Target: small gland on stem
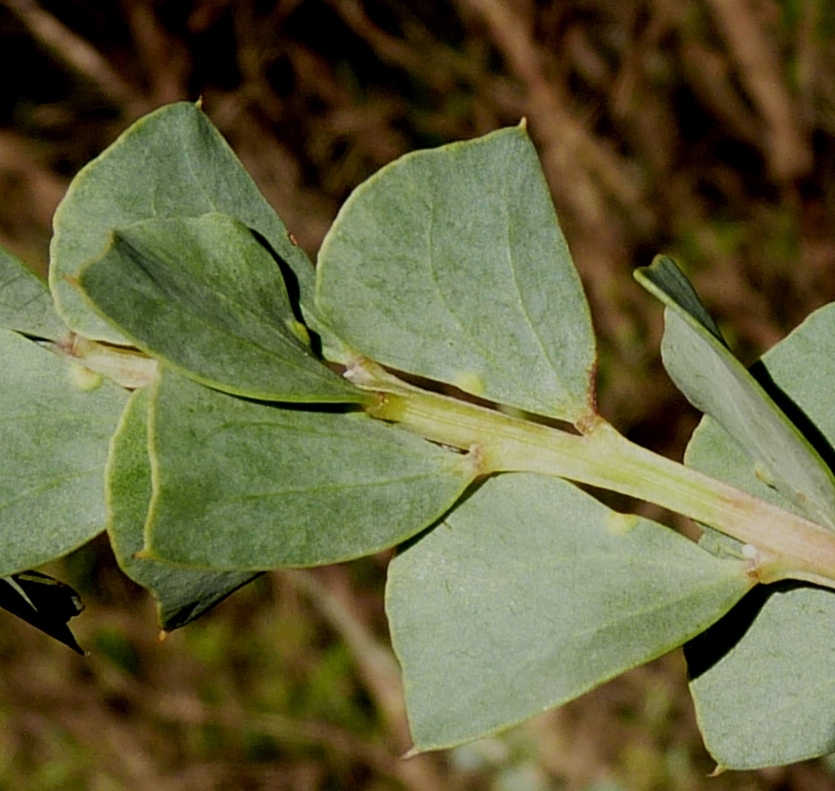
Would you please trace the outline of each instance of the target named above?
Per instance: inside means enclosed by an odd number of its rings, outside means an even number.
[[[746,572],[753,580],[760,582],[761,555],[758,549],[753,544],[744,544],[741,550],[743,556],[748,562]]]

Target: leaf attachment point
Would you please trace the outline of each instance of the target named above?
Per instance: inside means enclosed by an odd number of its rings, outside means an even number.
[[[148,220],[117,230],[105,254],[85,267],[80,274],[80,285],[94,306],[138,346],[151,355],[162,358],[198,381],[233,394],[272,401],[337,402],[361,402],[368,397],[319,361],[294,328],[297,323],[278,263],[251,231],[232,217],[215,213],[196,218]]]
[[[150,431],[154,490],[146,536],[149,557],[197,568],[232,571],[253,571],[286,566],[320,565],[366,555],[400,543],[433,523],[454,503],[477,472],[469,456],[447,450],[355,411],[292,409],[239,399],[200,385],[165,368],[152,396]]]
[[[754,590],[734,610],[685,648],[698,721],[709,751],[720,764],[732,769],[750,769],[791,763],[835,752],[835,694],[830,680],[835,676],[832,626],[835,621],[835,596],[832,591],[789,582]],[[835,412],[831,409],[833,361],[835,357],[835,306],[829,304],[809,316],[801,326],[766,353],[758,365],[817,433],[816,443],[831,460],[835,434]],[[765,484],[739,445],[715,420],[705,417],[689,443],[685,459],[687,464],[797,513],[802,511],[798,503]]]
[[[665,304],[665,330],[662,343],[662,355],[665,366],[674,382],[696,408],[715,419],[748,452],[752,462],[768,472],[776,488],[810,518],[831,530],[835,530],[835,476],[819,454],[763,388],[727,348],[716,325],[702,305],[689,282],[670,258],[658,256],[650,267],[636,270],[636,279]]]

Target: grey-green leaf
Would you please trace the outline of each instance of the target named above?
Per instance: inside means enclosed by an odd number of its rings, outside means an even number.
[[[835,621],[835,594],[831,591],[789,583],[753,592],[740,606],[686,648],[692,678],[691,687],[700,726],[708,749],[720,765],[738,770],[785,764],[835,751],[835,692],[830,681],[835,675],[832,626]],[[764,372],[797,422],[804,425],[824,458],[832,460],[835,440],[835,410],[831,409],[835,363],[835,305],[829,305],[812,314],[799,328],[769,351],[762,360]],[[714,422],[705,417],[690,442],[685,459],[688,464],[798,513],[801,507],[766,484],[729,435]]]
[[[290,285],[305,311],[312,310],[313,268],[304,253],[293,243],[285,227],[220,134],[202,112],[192,103],[179,103],[162,108],[142,118],[122,134],[105,152],[82,169],[73,182],[55,214],[51,252],[50,283],[59,311],[71,328],[87,337],[125,344],[127,340],[88,306],[72,284],[84,264],[102,254],[114,229],[151,218],[195,217],[212,212],[226,213],[261,235],[276,254],[286,263],[293,281]]]
[[[331,563],[371,553],[398,544],[437,520],[455,501],[476,473],[470,457],[440,448],[397,428],[373,420],[363,413],[284,408],[240,399],[203,387],[166,368],[157,387],[151,414],[151,445],[155,488],[147,536],[148,555],[171,562],[214,570],[260,570],[283,566],[305,566]]]
[[[731,353],[689,283],[671,259],[659,256],[649,268],[636,270],[637,279],[665,304],[665,329],[662,346],[664,364],[674,382],[696,408],[716,419],[747,452],[779,491],[799,506],[804,515],[835,531],[835,476],[816,450],[757,381]]]
[[[312,352],[296,319],[277,261],[247,227],[227,215],[212,213],[200,217],[147,220],[115,231],[106,253],[81,270],[80,286],[98,310],[116,324],[124,335],[147,353],[163,359],[199,381],[231,393],[265,400],[321,402],[360,402],[368,396],[328,368]]]
[[[487,399],[575,422],[589,413],[594,395],[595,342],[587,303],[564,238],[561,233],[535,150],[523,128],[510,128],[470,141],[408,155],[378,172],[354,192],[342,208],[321,249],[317,271],[317,306],[336,334],[362,354],[391,367],[450,384]]]
[[[71,363],[37,344],[9,330],[0,330],[0,410],[3,426],[3,441],[0,459],[0,577],[34,567],[61,556],[84,543],[104,529],[104,469],[109,441],[127,397],[124,390],[106,381],[92,391],[81,391],[71,379]]]
[[[157,602],[159,623],[162,629],[169,631],[185,625],[206,612],[231,593],[254,578],[252,573],[228,572],[205,572],[173,567],[156,561],[135,557],[144,547],[144,529],[152,494],[151,467],[148,451],[147,418],[149,400],[147,388],[134,392],[123,414],[111,444],[107,473],[108,533],[115,556],[123,572],[140,585],[150,590]]]
[[[640,518],[615,513],[567,482],[535,475],[513,474],[490,479],[428,535],[410,547],[390,565],[386,604],[394,645],[403,669],[409,718],[416,751],[443,748],[491,734],[574,698],[619,673],[669,651],[711,624],[735,604],[752,585],[739,561],[717,559],[667,528]]]
[[[807,586],[785,584],[756,590],[719,623],[685,647],[698,723],[709,751],[720,767],[741,770],[783,765],[835,752],[833,721],[835,714],[835,654],[833,650],[832,625],[835,620],[835,598],[831,591]]]
[[[55,309],[47,284],[27,266],[4,248],[0,247],[0,327],[44,339],[54,340],[67,333],[67,327]]]

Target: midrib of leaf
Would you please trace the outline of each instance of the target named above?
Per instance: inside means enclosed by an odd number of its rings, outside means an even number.
[[[202,196],[213,210],[218,211],[218,210],[214,202],[209,195],[204,186],[202,181],[199,177],[195,168],[193,159],[191,155],[191,150],[186,150],[186,161],[194,182],[200,190]]]
[[[506,216],[507,241],[506,246],[508,257],[508,266],[515,292],[518,296],[520,313],[524,316],[526,324],[542,353],[544,359],[548,361],[550,369],[558,377],[559,372],[552,356],[549,352],[536,326],[531,319],[520,287],[517,272],[512,253],[513,247],[511,240],[512,234],[512,225],[508,216],[511,203],[507,198],[507,181],[504,186],[505,200],[501,203]]]
[[[432,283],[441,302],[449,315],[460,329],[463,336],[468,337],[473,346],[478,349],[483,359],[488,360],[492,358],[482,345],[479,338],[473,335],[470,328],[461,319],[453,307],[448,301],[439,281],[436,261],[439,257],[436,253],[437,246],[435,242],[436,236],[434,230],[436,223],[434,202],[428,200],[429,208],[429,217],[427,234],[429,251],[428,260]]]
[[[259,341],[250,336],[239,333],[225,320],[221,323],[211,323],[202,312],[196,312],[190,300],[186,299],[177,302],[180,311],[198,324],[231,338],[240,340],[250,347],[273,357],[280,357],[281,361],[304,373],[311,373],[296,358],[299,353],[312,360],[318,360],[299,342],[282,332],[277,324],[267,325],[271,331],[271,339],[277,339],[285,350],[291,353],[286,356],[280,356],[276,349],[265,346]],[[212,291],[212,295],[218,298],[228,306],[233,306],[235,310],[257,325],[263,326],[263,317],[252,312],[246,304],[232,299],[225,293]],[[147,268],[141,258],[135,262],[154,284],[164,292],[171,290],[170,286],[163,286],[151,269]],[[119,330],[137,342],[141,342],[152,353],[159,354],[134,334],[119,326]],[[161,355],[173,365],[183,370],[188,370],[170,360],[167,355]],[[213,318],[224,316],[223,311],[215,311],[210,314]],[[180,291],[175,287],[173,291]]]
[[[260,500],[279,499],[287,495],[302,494],[307,494],[311,492],[332,492],[347,491],[368,488],[378,489],[381,487],[380,478],[352,483],[315,485],[299,487],[286,487],[275,491],[262,493],[251,493],[237,497],[229,496],[224,502],[243,502]],[[433,477],[433,471],[428,471],[424,473],[405,476],[392,476],[385,479],[383,486],[390,486],[406,482],[419,481],[425,478]]]
[[[712,583],[700,586],[697,591],[691,590],[689,594],[673,599],[669,599],[665,605],[631,610],[627,616],[621,612],[611,624],[605,624],[597,628],[582,630],[571,630],[571,641],[573,645],[601,636],[613,631],[622,631],[623,625],[632,622],[639,622],[648,616],[674,608],[687,601],[700,598],[713,589],[724,587],[725,580],[717,580]],[[706,624],[698,624],[687,630],[671,644],[662,646],[634,661],[633,665],[643,664],[666,654],[676,646],[680,645],[700,633],[722,616],[721,611],[714,619]],[[563,652],[557,648],[547,653],[531,657],[514,664],[515,672],[522,675],[531,668],[539,668],[550,665],[559,660]],[[483,700],[483,695],[494,685],[480,682],[474,678],[472,683],[457,701],[457,706],[466,705]],[[621,674],[625,668],[621,667],[581,685],[570,693],[572,699]],[[490,643],[500,651],[504,647],[501,641],[494,640]],[[552,701],[544,701],[542,707],[543,711],[554,706]],[[528,715],[523,715],[518,721],[528,720]],[[555,629],[554,636],[556,641],[560,635]],[[503,729],[511,723],[503,723],[499,726]],[[730,605],[739,600],[736,596]]]
[[[17,494],[11,498],[0,502],[0,511],[11,507],[20,501],[33,494],[41,494],[55,488],[56,485],[62,485],[72,481],[87,477],[92,473],[100,469],[100,464],[93,467],[84,468],[61,476],[51,476],[46,482],[25,488],[19,488]]]

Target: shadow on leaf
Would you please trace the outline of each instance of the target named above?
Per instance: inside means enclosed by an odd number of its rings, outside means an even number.
[[[835,472],[835,450],[825,436],[815,424],[793,399],[774,381],[765,363],[761,360],[754,363],[748,370],[751,374],[774,402],[797,428],[829,468]]]
[[[684,645],[684,652],[688,668],[689,679],[695,680],[708,671],[730,653],[743,638],[771,597],[778,596],[808,585],[799,582],[788,581],[770,585],[761,585],[754,588],[734,607],[722,618],[705,631]]]

